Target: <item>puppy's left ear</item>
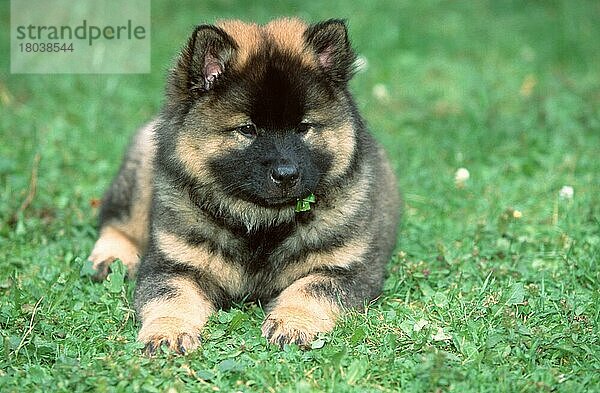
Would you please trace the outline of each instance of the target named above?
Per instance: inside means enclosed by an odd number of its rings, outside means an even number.
[[[344,21],[339,19],[331,19],[310,26],[304,34],[305,39],[308,45],[315,53],[317,57],[319,65],[325,72],[332,81],[339,83],[346,83],[352,78],[354,71],[354,64],[356,56],[349,42],[347,29]]]

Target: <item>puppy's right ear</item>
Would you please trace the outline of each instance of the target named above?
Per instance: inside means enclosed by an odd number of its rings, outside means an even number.
[[[220,76],[224,73],[229,66],[237,46],[231,37],[221,28],[211,25],[202,25],[196,27],[180,54],[175,67],[170,74],[169,92],[172,98],[192,98],[198,95],[211,90],[215,85]]]
[[[347,83],[353,75],[356,56],[350,44],[348,33],[345,21],[340,19],[330,19],[310,26],[304,34],[307,43],[317,56],[319,65],[325,72],[331,80],[337,83]]]

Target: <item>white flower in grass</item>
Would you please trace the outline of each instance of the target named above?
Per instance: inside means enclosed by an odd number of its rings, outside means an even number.
[[[459,168],[456,172],[454,177],[456,185],[460,187],[464,186],[465,182],[470,178],[470,174],[468,170],[465,168]]]
[[[383,84],[377,84],[373,86],[372,92],[373,96],[378,100],[384,102],[390,99],[389,93],[387,87]]]
[[[563,199],[569,199],[567,200],[573,199],[574,194],[574,190],[572,186],[564,186],[560,189],[559,193],[559,197]]]

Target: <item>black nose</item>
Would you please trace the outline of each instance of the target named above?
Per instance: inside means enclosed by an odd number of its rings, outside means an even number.
[[[294,185],[297,181],[299,177],[299,169],[297,165],[288,163],[284,163],[280,164],[276,164],[271,171],[271,178],[273,182],[279,185],[286,186],[290,186]]]

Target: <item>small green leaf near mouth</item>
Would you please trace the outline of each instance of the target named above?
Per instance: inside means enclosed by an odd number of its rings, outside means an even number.
[[[311,193],[311,194],[304,198],[303,201],[309,202],[310,203],[314,203],[316,202],[316,198],[315,195]]]
[[[301,199],[297,199],[297,201],[295,209],[296,212],[300,212],[309,211],[311,208],[310,203],[315,203],[316,201],[315,195],[311,193],[311,194],[306,197]]]

